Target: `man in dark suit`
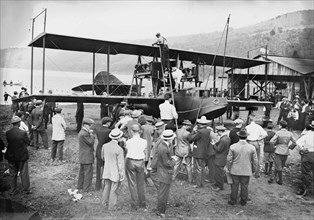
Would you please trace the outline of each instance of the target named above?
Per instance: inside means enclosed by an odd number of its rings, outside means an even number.
[[[164,218],[167,204],[167,201],[169,196],[169,192],[172,180],[173,170],[176,161],[174,158],[177,156],[171,156],[171,145],[175,136],[175,135],[171,129],[163,131],[161,138],[164,140],[158,145],[157,152],[157,178],[159,182],[157,190],[158,190],[157,213],[158,216]]]
[[[10,192],[11,195],[15,195],[17,192],[17,182],[18,172],[20,175],[24,194],[31,194],[30,188],[30,184],[28,168],[28,161],[29,157],[27,147],[30,142],[27,132],[20,129],[20,124],[21,120],[18,116],[14,116],[10,122],[14,125],[10,130],[6,132],[6,134],[8,145],[5,155],[5,158],[8,160],[10,173],[12,178],[11,187],[12,188]]]
[[[95,188],[96,190],[100,190],[102,187],[102,179],[101,181],[102,171],[104,166],[104,162],[101,158],[101,153],[103,144],[110,142],[111,140],[109,137],[109,135],[112,129],[111,130],[110,126],[112,122],[112,118],[108,117],[103,117],[102,120],[102,124],[98,126],[95,127],[95,133],[97,137],[98,141],[98,142],[96,150],[96,183]]]
[[[78,135],[79,143],[79,159],[80,167],[78,181],[78,188],[79,190],[83,190],[83,192],[88,192],[91,188],[93,173],[94,151],[94,147],[95,138],[91,129],[91,125],[95,122],[91,119],[85,118],[82,123],[82,128]]]
[[[215,152],[216,152],[214,161],[215,167],[215,173],[214,177],[215,179],[215,184],[212,188],[212,190],[216,191],[223,190],[224,186],[224,171],[223,171],[225,164],[226,166],[226,161],[230,145],[230,139],[228,135],[226,133],[226,128],[223,126],[217,126],[216,128],[217,132],[220,137],[220,139],[215,145],[214,143],[214,148]]]
[[[205,118],[207,117],[203,116],[202,115],[201,119],[197,119],[198,126],[193,129],[192,133],[188,135],[187,139],[188,139],[190,143],[194,142],[195,147],[193,149],[192,156],[194,157],[196,174],[196,186],[194,187],[202,187],[203,185],[202,180],[203,182],[203,174],[205,166],[205,161],[207,157],[208,153],[208,148],[211,141],[210,134],[210,130],[206,128],[208,124],[210,121]]]
[[[37,149],[39,149],[39,135],[41,136],[44,148],[44,149],[48,149],[48,137],[44,126],[45,126],[43,115],[42,104],[43,104],[41,100],[37,100],[35,109],[32,110],[31,115],[31,119],[32,125],[31,127],[33,131],[34,143],[34,147]]]

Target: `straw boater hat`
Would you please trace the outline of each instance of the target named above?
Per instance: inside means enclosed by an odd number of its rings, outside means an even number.
[[[21,118],[17,116],[13,116],[12,120],[11,118],[11,123],[13,124],[17,123],[21,121]]]
[[[241,128],[244,122],[243,120],[238,118],[239,119],[237,119],[232,123],[234,123],[236,128]]]
[[[137,118],[143,113],[141,111],[137,110],[133,110],[131,114],[131,117],[133,118]]]
[[[241,129],[238,133],[237,131],[237,135],[240,137],[247,137],[248,135],[247,131],[245,130],[247,129]]]
[[[197,119],[197,123],[202,124],[204,125],[209,123],[210,121],[211,120],[207,120],[206,117],[207,116],[201,116],[201,118],[199,119]]]
[[[110,132],[109,137],[114,140],[119,139],[121,136],[122,138],[123,133],[120,129],[116,128],[114,129]]]
[[[218,131],[225,131],[227,129],[225,127],[221,125],[222,126],[217,126],[216,129]]]
[[[162,139],[166,140],[170,140],[175,138],[176,136],[173,131],[173,130],[168,129],[164,131],[163,132],[161,136]]]
[[[160,121],[155,124],[155,128],[158,129],[164,127],[165,127],[165,123],[162,121]]]
[[[188,125],[191,126],[192,124],[189,120],[185,120],[181,123],[184,125]]]

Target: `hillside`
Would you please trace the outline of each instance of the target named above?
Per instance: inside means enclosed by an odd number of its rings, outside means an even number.
[[[314,10],[304,10],[281,15],[269,20],[253,25],[237,29],[232,28],[232,16],[229,31],[226,55],[231,55],[245,57],[247,56],[247,51],[259,47],[268,46],[269,53],[273,55],[314,59]],[[87,53],[77,53],[54,50],[46,50],[46,68],[51,70],[72,71],[82,71],[87,72],[92,70],[92,55]],[[174,37],[168,37],[169,47],[173,48],[223,54],[223,42],[219,49],[217,48],[223,32],[212,32],[194,35],[190,35]],[[1,50],[1,68],[30,68],[31,52],[30,48],[10,48]],[[119,55],[111,58],[111,66],[112,72],[130,72],[136,62],[136,57]],[[96,54],[96,70],[100,71],[106,68],[106,55],[102,55]],[[42,64],[42,49],[35,49],[34,64],[34,68],[41,68]],[[139,44],[150,45],[153,39],[146,39],[133,42]],[[257,55],[258,50],[250,51],[250,57]]]

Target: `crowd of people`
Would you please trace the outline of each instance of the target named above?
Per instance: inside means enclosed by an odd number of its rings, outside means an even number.
[[[259,125],[254,114],[250,114],[248,125],[244,126],[244,121],[238,117],[234,122],[234,128],[229,131],[222,124],[213,129],[205,116],[198,118],[195,125],[185,119],[179,127],[175,122],[178,117],[175,107],[172,103],[172,95],[167,93],[164,97],[166,101],[159,105],[161,118],[156,121],[151,117],[145,116],[140,109],[128,109],[126,105],[117,109],[113,118],[106,116],[101,119],[101,124],[95,123],[92,119],[84,118],[78,135],[79,155],[79,169],[77,189],[84,194],[92,191],[93,165],[96,156],[96,173],[95,190],[102,190],[102,204],[110,210],[116,210],[118,201],[118,192],[122,181],[126,179],[129,187],[132,209],[137,210],[147,211],[147,204],[145,196],[145,186],[149,185],[149,179],[151,179],[157,191],[157,215],[164,219],[171,185],[178,177],[179,170],[186,170],[188,183],[197,188],[203,187],[205,181],[211,183],[211,190],[217,192],[225,190],[226,178],[231,186],[230,198],[227,204],[236,205],[240,196],[240,204],[244,206],[248,200],[248,188],[251,175],[258,179],[261,174],[261,167],[264,166],[264,174],[269,177],[268,184],[276,183],[280,185],[284,184],[283,171],[289,153],[289,149],[293,150],[297,145],[300,150],[303,179],[303,188],[297,193],[303,195],[309,190],[313,190],[314,146],[314,121],[309,122],[301,136],[297,141],[289,129],[289,123],[285,120],[279,120],[279,131],[273,130],[273,124],[269,123],[266,130]],[[35,100],[33,109],[27,113],[16,112],[12,120],[13,128],[6,132],[8,145],[5,156],[9,163],[10,173],[12,177],[12,185],[11,194],[17,194],[16,180],[19,172],[22,181],[23,191],[27,194],[31,193],[30,189],[28,169],[28,155],[27,146],[31,144],[31,132],[34,147],[38,150],[38,135],[42,137],[44,148],[48,149],[47,133],[45,129],[43,105],[43,101]],[[66,124],[61,114],[62,108],[54,108],[55,114],[52,118],[52,139],[51,162],[57,161],[63,163],[63,152]],[[98,143],[94,151],[96,139]],[[286,119],[283,114],[282,119]],[[241,190],[239,195],[239,185]]]

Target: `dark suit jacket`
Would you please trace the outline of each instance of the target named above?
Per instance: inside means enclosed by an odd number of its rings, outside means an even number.
[[[172,180],[173,170],[173,168],[175,164],[175,160],[171,158],[170,146],[168,147],[166,143],[164,141],[158,145],[157,154],[157,179],[161,182],[168,184],[171,184]]]
[[[15,126],[5,133],[7,134],[6,135],[8,144],[7,150],[5,154],[5,158],[9,161],[25,161],[29,159],[29,157],[27,147],[30,143],[30,141],[28,137],[27,132],[22,130]]]
[[[78,135],[79,143],[79,163],[82,164],[92,164],[94,161],[94,147],[95,138],[94,136],[89,134],[84,128],[82,128]]]
[[[97,135],[98,142],[96,150],[96,158],[101,159],[101,153],[103,144],[110,142],[112,140],[109,137],[109,133],[113,130],[107,127],[102,125],[98,125],[95,129],[96,137]]]
[[[43,110],[39,108],[36,108],[32,110],[31,115],[31,124],[35,126],[36,126],[36,130],[43,130],[45,129],[44,125]]]
[[[225,166],[226,164],[227,156],[229,151],[230,145],[230,139],[228,135],[223,135],[218,142],[214,145],[214,149],[216,152],[214,161],[215,165],[220,166]]]
[[[210,131],[205,127],[197,130],[197,132],[193,132],[190,134],[189,134],[187,138],[191,144],[193,141],[195,146],[196,144],[197,148],[193,148],[192,156],[199,159],[206,159],[209,152],[208,151],[211,139],[210,136]]]

